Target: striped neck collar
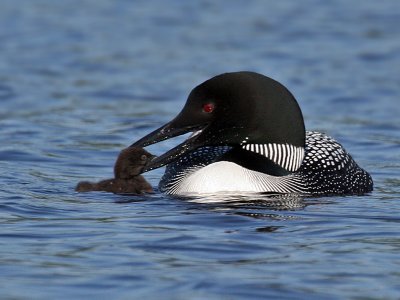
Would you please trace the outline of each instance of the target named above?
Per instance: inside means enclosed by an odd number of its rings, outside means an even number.
[[[256,153],[262,155],[286,170],[293,172],[299,169],[301,165],[304,158],[304,148],[291,145],[287,144],[282,144],[271,143],[267,144],[241,144],[242,149]]]

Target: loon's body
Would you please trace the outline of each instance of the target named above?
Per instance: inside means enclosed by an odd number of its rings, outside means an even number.
[[[145,146],[190,131],[194,131],[193,135],[180,145],[153,160],[146,166],[144,172],[167,164],[166,171],[159,185],[160,190],[166,193],[179,195],[197,193],[234,192],[254,192],[285,193],[307,195],[333,195],[362,194],[372,191],[373,185],[371,177],[367,172],[360,168],[339,143],[322,133],[305,131],[301,111],[293,95],[281,84],[260,74],[249,72],[225,73],[210,79],[197,87],[192,91],[183,110],[174,120],[133,144],[133,146]]]
[[[292,193],[306,195],[315,195],[362,194],[372,188],[372,180],[369,174],[359,167],[341,145],[331,138],[321,133],[306,131],[306,137],[305,156],[300,168],[291,174],[280,176],[276,176],[260,172],[241,166],[239,162],[227,161],[220,158],[233,149],[226,147],[205,147],[197,150],[168,165],[165,173],[159,184],[159,189],[163,192],[171,194],[213,193],[221,191],[232,192],[242,191],[247,192]],[[286,162],[281,158],[281,165]],[[253,147],[254,151],[258,148]]]

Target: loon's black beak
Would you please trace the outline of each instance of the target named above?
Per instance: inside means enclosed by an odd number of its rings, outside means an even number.
[[[144,147],[160,142],[164,140],[184,134],[189,132],[196,131],[200,131],[205,128],[207,124],[197,125],[181,125],[175,120],[170,122],[159,128],[135,142],[129,147]],[[168,164],[172,162],[182,155],[201,146],[197,139],[198,135],[197,132],[182,143],[163,154],[150,160],[143,169],[142,173],[161,167]]]

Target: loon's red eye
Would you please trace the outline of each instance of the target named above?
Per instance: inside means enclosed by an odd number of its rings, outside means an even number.
[[[213,103],[207,103],[203,105],[203,110],[204,112],[209,113],[213,112],[215,107]]]

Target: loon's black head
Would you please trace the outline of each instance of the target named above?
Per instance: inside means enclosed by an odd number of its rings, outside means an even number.
[[[214,77],[195,87],[191,92],[183,109],[173,120],[139,140],[132,145],[143,147],[189,132],[194,131],[193,135],[181,144],[149,162],[143,172],[163,166],[172,162],[184,154],[203,146],[216,146],[220,145],[237,146],[245,144],[284,144],[304,148],[305,138],[304,122],[301,111],[293,95],[280,83],[263,75],[252,72],[235,72],[222,74]]]

